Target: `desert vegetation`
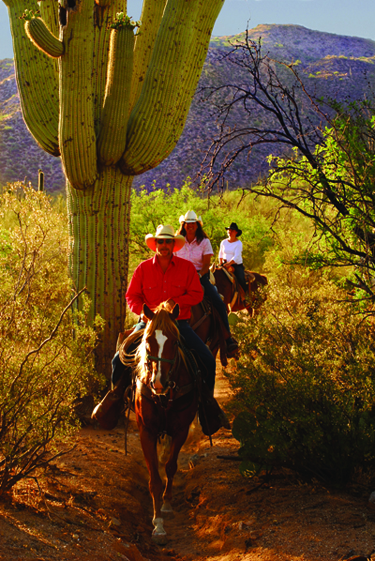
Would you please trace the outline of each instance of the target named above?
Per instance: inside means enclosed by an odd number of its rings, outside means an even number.
[[[317,267],[315,261],[305,257],[314,253],[315,230],[308,219],[291,208],[280,209],[277,201],[237,190],[206,198],[187,183],[179,190],[133,191],[130,238],[131,272],[140,260],[150,256],[143,237],[162,222],[178,226],[178,217],[191,207],[201,216],[216,253],[229,221],[235,220],[241,227],[246,267],[266,274],[270,283],[267,303],[253,320],[241,315],[233,331],[241,342],[241,358],[236,369],[227,372],[235,397],[229,406],[235,415],[233,433],[240,443],[241,471],[246,477],[279,466],[292,468],[307,478],[319,478],[330,484],[342,485],[374,468],[375,427],[374,402],[374,331],[371,304],[354,297],[345,279],[352,274],[351,268]],[[2,321],[1,357],[4,374],[1,390],[3,486],[9,488],[19,479],[41,467],[58,453],[58,441],[70,436],[77,427],[74,406],[75,398],[100,390],[100,380],[95,374],[92,358],[96,337],[95,330],[86,326],[84,310],[78,317],[72,313],[70,304],[75,295],[67,274],[67,254],[68,236],[63,199],[52,200],[32,188],[16,184],[5,189],[1,199]],[[128,315],[129,326],[135,319]]]
[[[54,205],[48,196],[20,183],[6,187],[0,197],[0,384],[0,494],[10,490],[17,481],[33,474],[60,455],[59,445],[70,438],[79,425],[75,412],[75,401],[88,394],[98,392],[102,383],[94,368],[93,353],[102,324],[98,317],[91,327],[87,321],[89,302],[83,291],[76,293],[67,273],[68,244],[65,207],[61,207],[61,200],[56,200]],[[82,302],[82,312],[72,312],[72,304],[79,297]]]

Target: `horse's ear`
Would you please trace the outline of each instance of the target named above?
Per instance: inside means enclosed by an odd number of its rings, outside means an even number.
[[[154,317],[155,315],[153,311],[145,304],[143,306],[142,312],[145,317],[151,321]]]
[[[175,304],[175,305],[172,311],[172,316],[175,321],[178,317],[180,312],[180,308],[178,304]]]

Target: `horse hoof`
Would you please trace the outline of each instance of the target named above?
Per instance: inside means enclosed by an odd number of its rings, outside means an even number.
[[[152,533],[152,539],[156,544],[161,545],[165,545],[167,542],[167,535],[164,529],[163,524],[163,518],[154,518],[153,521],[154,529]]]
[[[163,513],[164,517],[171,518],[175,517],[174,516],[174,512],[173,509],[170,504],[163,504],[161,508],[161,512]]]
[[[165,545],[167,542],[167,536],[166,532],[162,533],[157,533],[153,532],[152,535],[152,541],[158,545]]]

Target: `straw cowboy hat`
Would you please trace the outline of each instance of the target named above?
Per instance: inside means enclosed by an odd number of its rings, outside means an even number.
[[[225,227],[226,230],[230,230],[229,229],[233,230],[237,232],[237,237],[238,237],[242,234],[242,230],[240,230],[235,222],[234,223],[233,221],[229,227]]]
[[[188,211],[185,215],[181,215],[179,219],[180,224],[184,223],[188,223],[199,222],[201,226],[203,226],[203,222],[201,216],[197,217],[196,213],[193,211]]]
[[[159,225],[154,236],[151,234],[147,234],[145,237],[145,241],[147,245],[152,251],[156,252],[156,239],[173,239],[175,243],[173,250],[175,252],[179,251],[185,244],[185,238],[181,235],[176,235],[172,226],[170,225]]]

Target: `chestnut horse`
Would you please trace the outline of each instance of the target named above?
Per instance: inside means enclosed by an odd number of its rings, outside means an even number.
[[[163,515],[172,514],[172,489],[173,479],[177,469],[177,460],[179,452],[187,437],[190,425],[194,419],[198,408],[198,392],[196,374],[193,361],[182,347],[179,331],[175,321],[179,314],[179,306],[175,305],[172,313],[168,312],[163,302],[154,313],[144,304],[143,313],[149,320],[134,359],[136,378],[135,403],[135,413],[142,447],[149,474],[149,488],[153,503],[153,525],[152,540],[159,544],[165,544],[167,535],[163,526]],[[159,463],[157,451],[157,440],[164,435],[168,435],[171,441],[169,455],[165,465],[167,480],[163,493],[163,484],[159,472]]]
[[[236,278],[234,284],[228,277],[228,275],[224,268],[219,266],[213,266],[212,271],[218,291],[223,296],[228,312],[246,309],[251,317],[253,316],[266,299],[266,295],[263,288],[268,284],[267,278],[259,273],[255,272],[246,271],[249,279],[249,293],[245,295],[247,302],[244,303],[241,294],[242,289],[238,287],[238,282]]]

